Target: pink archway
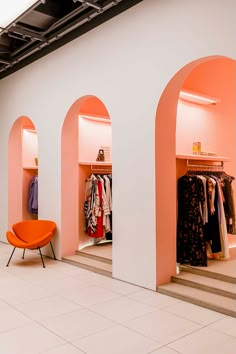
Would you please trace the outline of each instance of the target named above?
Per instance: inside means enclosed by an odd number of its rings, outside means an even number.
[[[62,243],[61,247],[63,256],[73,255],[78,250],[79,238],[79,187],[78,164],[78,118],[80,114],[99,116],[109,119],[109,114],[104,104],[96,96],[88,95],[80,98],[73,103],[66,116],[62,127],[61,144],[61,227]]]
[[[156,281],[157,285],[161,285],[170,281],[171,277],[176,271],[176,180],[176,119],[179,94],[184,82],[192,71],[201,64],[217,59],[222,58],[229,62],[236,62],[232,59],[220,56],[211,56],[196,60],[188,64],[179,71],[170,81],[166,87],[160,99],[156,113],[155,138],[155,160],[156,164],[155,169],[156,175],[155,179],[156,187],[156,271],[157,277]]]
[[[27,201],[28,185],[25,178],[23,167],[22,135],[22,130],[25,128],[32,129],[36,129],[31,119],[25,116],[20,116],[14,123],[12,127],[9,135],[8,146],[8,227],[10,228],[14,223],[22,220],[27,218]]]

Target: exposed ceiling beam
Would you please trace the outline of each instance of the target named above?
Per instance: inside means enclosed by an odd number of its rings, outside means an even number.
[[[62,21],[64,22],[67,15],[63,18],[62,18],[49,28],[45,32],[37,33],[43,35],[47,39],[43,43],[42,41],[35,43],[36,41],[31,38],[31,40],[22,46],[13,48],[12,49],[9,54],[12,59],[4,65],[0,66],[0,79],[5,77],[46,55],[61,47],[71,41],[86,33],[105,22],[118,15],[130,8],[145,0],[106,0],[98,2],[103,6],[103,11],[96,9],[90,7],[91,11],[88,11],[89,8],[87,4],[79,7],[78,9],[86,9],[86,16],[84,10],[83,10],[80,16],[76,17],[77,20],[75,20],[70,23],[66,22],[55,31],[56,24]],[[61,4],[68,0],[62,0]],[[46,0],[50,2],[55,0]],[[67,16],[71,16],[70,12]],[[30,46],[30,48],[26,47]]]
[[[8,32],[8,31],[11,27],[12,26],[19,21],[26,15],[32,11],[37,7],[38,7],[39,4],[43,4],[47,1],[45,0],[39,0],[29,8],[23,13],[19,16],[11,23],[1,31],[0,32],[0,36],[4,35],[3,34]]]
[[[9,30],[9,32],[19,34],[23,36],[23,37],[27,37],[43,42],[47,40],[43,37],[43,36],[36,33],[27,29],[23,28],[19,26],[15,25],[16,26],[12,26]]]
[[[102,8],[102,6],[98,4],[94,1],[90,0],[91,1],[79,0],[73,0],[74,3],[78,2],[77,1],[85,5],[91,6],[92,7],[98,10],[101,10]]]
[[[8,65],[10,65],[10,62],[4,59],[1,59],[0,57],[0,63]]]

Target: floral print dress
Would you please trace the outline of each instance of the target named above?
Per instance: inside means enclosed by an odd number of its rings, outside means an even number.
[[[206,242],[204,234],[204,228],[202,214],[204,199],[204,186],[202,180],[196,176],[184,175],[178,179],[178,210],[177,233],[177,262],[182,263],[189,263],[194,266],[207,266],[207,257]]]

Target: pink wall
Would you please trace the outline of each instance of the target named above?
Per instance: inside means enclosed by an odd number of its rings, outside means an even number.
[[[26,183],[24,177],[23,164],[22,141],[22,131],[25,126],[34,130],[34,126],[31,120],[27,117],[22,116],[16,120],[12,127],[9,135],[8,148],[8,227],[10,228],[15,223],[22,220],[25,216],[25,212],[27,208],[27,201],[28,195],[26,189]]]
[[[109,116],[109,114],[106,108],[103,103],[99,99],[94,96],[90,96],[85,100],[81,106],[79,113],[79,114],[83,115],[96,116],[110,119]]]
[[[190,89],[190,81],[185,81],[193,70],[199,66],[210,60],[211,64],[215,60],[221,59],[220,57],[207,57],[195,61],[188,64],[177,73],[168,84],[160,99],[157,109],[155,131],[156,137],[155,142],[156,180],[156,235],[157,281],[157,285],[169,282],[171,275],[175,274],[176,268],[176,121],[179,91],[184,87]],[[221,58],[225,61],[232,67],[232,62],[235,64],[233,60],[226,58]],[[214,91],[209,95],[213,96],[219,93]],[[200,87],[196,85],[196,89],[201,92]],[[196,80],[200,77],[196,74]],[[224,137],[224,143],[228,139]]]
[[[105,107],[101,101],[94,96],[84,96],[73,103],[66,116],[62,129],[61,162],[61,192],[62,196],[61,205],[61,223],[62,245],[62,256],[73,255],[78,250],[79,240],[79,231],[83,218],[81,215],[81,204],[83,203],[81,191],[80,186],[84,189],[84,174],[79,174],[78,161],[78,134],[79,136],[78,118],[79,114],[105,117],[109,118],[109,115]]]
[[[24,167],[32,167],[36,166],[35,163],[35,158],[38,157],[38,139],[37,132],[35,131],[31,131],[28,129],[23,129],[22,132],[22,152],[23,154],[22,159],[23,163],[22,161]]]
[[[231,162],[225,165],[228,171],[235,174],[235,163],[236,107],[235,103],[236,99],[236,66],[234,60],[227,60],[222,58],[218,58],[201,64],[192,71],[183,84],[184,89],[187,89],[215,97],[220,98],[220,102],[216,105],[205,106],[187,103],[183,103],[183,101],[179,101],[177,116],[176,137],[176,149],[177,153],[186,152],[191,152],[192,141],[202,141],[203,150],[208,151],[215,151],[218,155],[222,155],[231,157]]]
[[[102,147],[108,147],[110,150],[110,156],[112,161],[112,130],[109,119],[105,122],[94,121],[87,119],[83,119],[80,115],[79,122],[79,142],[78,146],[79,150],[79,161],[95,161],[97,156],[98,150]]]

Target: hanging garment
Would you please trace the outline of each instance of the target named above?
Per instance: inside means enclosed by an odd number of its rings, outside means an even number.
[[[106,233],[111,232],[110,216],[112,209],[112,204],[111,193],[110,182],[109,178],[105,175],[103,177],[104,181],[106,197],[107,205],[107,213],[104,213],[104,221],[105,231]]]
[[[97,181],[97,188],[98,186],[95,196],[95,209],[94,213],[96,218],[96,229],[95,231],[93,230],[89,227],[88,231],[88,235],[92,237],[99,238],[104,236],[103,222],[103,218],[102,199],[102,183],[99,179],[99,181]]]
[[[235,208],[233,194],[232,182],[233,182],[235,178],[224,173],[221,177],[221,184],[224,196],[224,208],[226,221],[227,227],[227,232],[231,234],[236,234],[236,225]]]
[[[230,257],[229,250],[228,238],[226,221],[224,208],[223,204],[224,200],[223,192],[221,186],[220,180],[218,179],[217,181],[217,185],[219,197],[218,199],[219,209],[219,221],[220,229],[221,243],[221,247],[222,249],[219,255],[222,258],[226,258],[226,259]]]
[[[103,239],[107,233],[111,233],[111,224],[110,220],[111,208],[111,188],[109,179],[104,175],[96,175],[92,174],[86,181],[85,188],[84,214],[85,216],[85,230],[89,236],[98,239]]]
[[[109,180],[110,186],[110,198],[109,196],[108,201],[110,209],[110,213],[108,217],[109,217],[110,227],[110,231],[108,232],[106,232],[106,240],[112,240],[112,175],[106,175],[107,179]]]
[[[204,189],[204,198],[202,214],[203,224],[205,225],[208,221],[208,209],[207,192],[207,178],[204,176],[196,176],[202,180]],[[200,204],[200,209],[201,207],[201,202]]]
[[[207,266],[207,260],[206,243],[203,226],[203,220],[201,212],[201,207],[203,211],[204,195],[204,186],[202,180],[195,176],[189,176],[185,175],[178,179],[178,211],[177,234],[177,261],[180,263],[189,263],[194,266]]]
[[[90,228],[91,232],[96,232],[96,227],[97,221],[96,217],[98,206],[96,206],[96,201],[98,204],[98,199],[94,199],[98,193],[98,188],[97,181],[96,177],[92,174],[89,179],[86,180],[85,189],[85,200],[84,205],[85,225],[85,230],[87,233]]]
[[[217,253],[222,251],[220,229],[220,216],[219,199],[220,197],[219,192],[217,187],[217,183],[216,179],[211,176],[207,176],[207,189],[211,193],[207,196],[208,200],[209,209],[208,216],[208,222],[204,225],[205,240],[209,242],[208,243],[210,247],[208,247],[208,253]],[[210,206],[211,202],[213,204]]]
[[[29,192],[28,206],[29,212],[35,215],[39,214],[38,213],[38,177],[36,176],[34,176],[31,181],[30,183]]]
[[[214,257],[227,259],[229,256],[229,252],[228,231],[234,232],[235,218],[235,210],[232,195],[232,182],[235,178],[228,175],[224,172],[200,171],[192,171],[178,180],[178,213],[177,236],[177,260],[181,263],[190,262],[193,266],[197,263],[204,265],[204,255],[201,262],[191,260],[188,251],[189,243],[193,241],[192,237],[194,233],[197,242],[199,236],[196,231],[203,230],[203,239],[207,244],[207,252],[210,257],[212,252]],[[193,189],[189,188],[188,183],[196,183],[196,178],[203,183],[203,198],[201,189],[198,190],[199,195],[194,194],[198,188]],[[202,225],[198,221],[197,215],[201,217]],[[188,201],[183,198],[189,198],[190,207]],[[195,212],[196,220],[192,217]],[[194,209],[194,213],[191,211],[191,207]],[[196,249],[191,251],[195,253]],[[189,209],[189,216],[188,213],[188,207]],[[200,254],[198,249],[197,253]]]

